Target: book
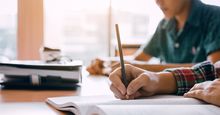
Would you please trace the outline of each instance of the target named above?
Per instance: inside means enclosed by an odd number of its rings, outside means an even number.
[[[40,61],[29,60],[23,61],[18,60],[14,60],[14,61],[5,62],[1,62],[0,65],[0,71],[4,76],[2,79],[1,85],[9,87],[18,87],[16,86],[25,87],[34,87],[53,88],[63,87],[61,88],[70,87],[75,87],[75,84],[81,81],[81,75],[82,61],[78,60],[73,61],[69,63],[63,64],[58,64],[52,63],[54,64],[48,63],[44,63]]]
[[[183,96],[165,95],[157,95],[159,96],[154,96],[140,99],[128,100],[123,100],[117,99],[112,96],[76,96],[58,97],[47,98],[46,102],[55,108],[62,111],[69,111],[76,115],[149,115],[203,115],[219,115],[220,111],[220,108],[216,106],[208,104],[202,101],[192,98],[184,98]]]

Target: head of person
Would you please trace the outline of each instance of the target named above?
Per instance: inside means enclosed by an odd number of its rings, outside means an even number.
[[[186,8],[189,8],[190,3],[191,5],[191,0],[155,0],[156,3],[162,11],[165,17],[165,19],[170,19],[178,15],[183,12]]]

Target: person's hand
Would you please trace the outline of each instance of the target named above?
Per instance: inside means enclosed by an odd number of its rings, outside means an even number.
[[[183,95],[186,97],[188,97],[200,99],[208,103],[214,104],[215,105],[220,106],[220,79],[217,79],[213,81],[208,81],[201,83],[196,84],[190,89],[191,90]]]
[[[91,65],[90,65],[85,69],[92,75],[103,75],[104,73],[103,72],[104,64],[103,66],[104,61],[100,59],[96,58],[98,59],[92,60]]]
[[[129,84],[127,88],[125,86],[122,82],[121,79],[121,68],[118,68],[109,75],[109,78],[111,82],[110,88],[111,90],[114,94],[116,98],[125,99],[131,99],[138,98],[144,96],[149,96],[154,95],[157,91],[158,85],[157,85],[159,80],[157,78],[158,74],[138,68],[128,64],[125,65],[126,77],[129,82]]]
[[[107,76],[113,71],[117,68],[120,67],[120,62],[117,62],[119,61],[115,59],[111,60],[111,58],[109,59],[105,59],[97,58],[93,60],[92,59],[91,64],[85,69],[92,75],[107,75]],[[125,61],[125,64],[129,64],[129,62]]]

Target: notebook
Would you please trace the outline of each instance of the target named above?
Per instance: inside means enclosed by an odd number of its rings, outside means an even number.
[[[76,115],[219,115],[220,111],[220,108],[216,106],[205,103],[202,101],[196,99],[190,98],[185,98],[181,96],[165,95],[157,95],[159,96],[155,96],[141,99],[129,100],[121,100],[117,99],[112,96],[80,96],[58,97],[47,98],[46,102],[55,108],[62,111],[69,111]]]

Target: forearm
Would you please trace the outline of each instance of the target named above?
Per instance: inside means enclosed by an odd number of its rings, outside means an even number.
[[[150,71],[159,72],[165,70],[163,69],[171,68],[186,67],[190,67],[194,65],[192,64],[148,64],[144,63],[146,64],[142,63],[132,63],[132,65],[133,65],[140,68]]]
[[[158,77],[157,75],[158,79],[158,85],[157,83],[158,87],[156,91],[156,94],[172,94],[176,92],[177,90],[176,80],[175,79],[172,73],[170,72],[161,72],[157,73]]]

